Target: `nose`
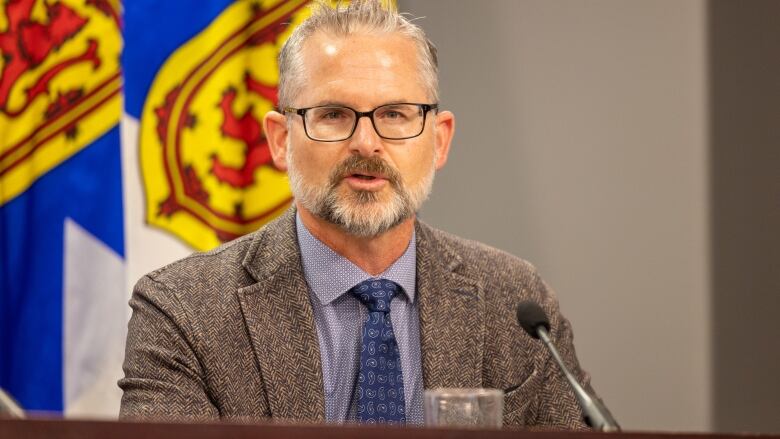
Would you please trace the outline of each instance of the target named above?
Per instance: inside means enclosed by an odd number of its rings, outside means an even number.
[[[359,118],[355,131],[350,139],[349,147],[352,152],[367,157],[379,154],[382,148],[382,141],[376,132],[372,123],[369,117],[366,116]]]

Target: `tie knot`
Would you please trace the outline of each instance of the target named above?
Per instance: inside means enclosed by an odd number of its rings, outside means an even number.
[[[349,290],[357,299],[367,307],[370,312],[382,312],[386,313],[390,311],[390,301],[399,293],[400,286],[390,280],[384,279],[365,280]]]

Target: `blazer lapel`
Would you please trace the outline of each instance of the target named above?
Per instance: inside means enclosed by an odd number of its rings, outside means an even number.
[[[439,240],[431,229],[417,222],[417,291],[419,302],[422,363],[424,388],[457,387],[482,388],[482,357],[485,328],[483,291],[479,283],[459,273],[462,263],[460,257]]]
[[[279,219],[269,224],[264,231],[257,234],[244,261],[244,266],[258,283],[238,290],[238,297],[252,344],[261,372],[271,413],[274,418],[316,421],[325,421],[324,396],[320,354],[314,318],[309,300],[308,289],[303,275],[294,223],[295,211],[291,209]]]

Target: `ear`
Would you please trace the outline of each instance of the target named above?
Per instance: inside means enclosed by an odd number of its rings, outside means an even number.
[[[285,115],[275,111],[268,111],[263,119],[263,127],[273,161],[274,165],[281,171],[286,171],[288,167],[287,160],[287,139],[289,134],[287,124],[287,119]]]
[[[437,160],[435,164],[436,171],[437,170],[441,169],[446,163],[455,128],[455,118],[453,113],[449,111],[442,111],[437,113],[434,120],[435,128],[435,147],[437,155]]]

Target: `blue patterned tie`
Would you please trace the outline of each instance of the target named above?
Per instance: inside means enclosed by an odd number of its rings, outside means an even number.
[[[357,396],[357,421],[365,423],[398,423],[402,424],[406,423],[404,390],[399,351],[389,314],[391,299],[401,292],[400,286],[393,282],[385,279],[363,281],[349,291],[368,308],[369,314],[363,329]]]

